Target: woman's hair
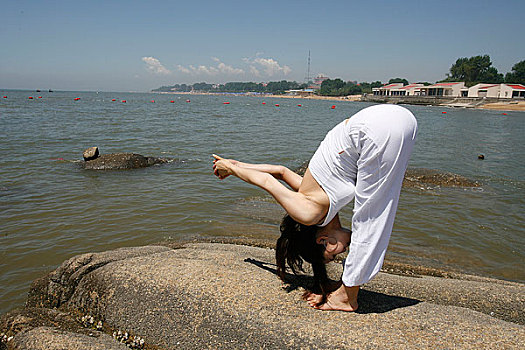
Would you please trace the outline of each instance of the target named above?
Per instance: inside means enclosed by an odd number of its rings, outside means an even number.
[[[285,215],[281,223],[280,228],[281,235],[276,244],[276,260],[278,276],[284,281],[285,276],[286,262],[294,274],[300,271],[304,272],[303,265],[303,260],[311,264],[314,276],[314,288],[320,289],[322,297],[320,304],[326,303],[327,292],[329,279],[327,273],[323,254],[325,249],[323,245],[316,243],[316,235],[318,231],[318,227],[305,225],[297,222],[288,215]]]

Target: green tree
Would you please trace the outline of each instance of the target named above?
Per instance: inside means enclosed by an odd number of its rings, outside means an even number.
[[[330,96],[337,96],[338,94],[339,89],[343,88],[346,84],[339,78],[335,78],[337,79],[328,79],[323,81],[319,92],[321,95]]]
[[[371,83],[367,82],[362,82],[358,85],[361,89],[361,93],[372,93],[372,89],[375,88],[380,87],[384,85],[381,81],[376,81]]]
[[[362,84],[368,84],[368,83],[357,84],[351,81],[345,82],[338,78],[332,80],[330,79],[324,80],[319,91],[319,95],[330,96],[343,96],[354,95],[363,93],[363,88]],[[365,85],[364,88],[367,89],[371,89],[369,85]]]
[[[213,89],[213,85],[212,84],[208,84],[204,82],[200,82],[202,83],[197,83],[193,84],[193,89],[196,91],[209,91]]]
[[[505,83],[525,84],[525,60],[522,61],[517,63],[512,67],[512,68],[511,72],[508,72],[505,77]]]
[[[388,84],[397,83],[403,83],[404,86],[409,85],[409,83],[406,79],[402,78],[393,78],[389,80]]]
[[[467,86],[471,86],[481,82],[486,83],[500,83],[504,81],[503,74],[498,73],[497,68],[492,67],[492,63],[488,55],[479,56],[475,56],[468,58],[460,58],[450,67],[450,72],[443,81],[463,81]]]

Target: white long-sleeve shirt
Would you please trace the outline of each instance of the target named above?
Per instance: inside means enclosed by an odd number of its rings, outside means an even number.
[[[411,112],[405,108],[394,105],[377,105],[363,109],[335,127],[327,134],[309,163],[310,172],[329,197],[330,203],[329,211],[321,227],[327,225],[341,209],[353,199],[355,199],[352,221],[352,236],[348,255],[346,259],[342,279],[345,286],[356,286],[366,283],[378,273],[382,265],[392,230],[404,174],[414,145],[417,132],[417,121]]]

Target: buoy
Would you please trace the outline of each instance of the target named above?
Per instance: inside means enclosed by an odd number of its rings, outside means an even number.
[[[123,103],[124,103],[128,102],[125,100],[120,101]]]
[[[332,104],[331,109],[335,109],[336,107],[337,106],[333,105]]]
[[[37,97],[40,99],[43,97],[41,96]]]
[[[7,96],[3,96],[3,98],[7,99]]]
[[[442,114],[447,114],[447,112],[445,111],[443,111]]]
[[[229,102],[223,102],[223,104],[228,105],[231,103]]]
[[[170,103],[174,103],[176,101],[172,100],[171,99]]]
[[[267,102],[262,102],[263,105],[267,104],[265,103]]]
[[[276,108],[277,107],[281,106],[279,104],[275,104]]]
[[[507,115],[507,113],[502,113],[502,115]]]
[[[188,99],[188,100],[185,101],[188,103],[192,102]]]
[[[155,103],[155,100],[152,100],[149,102],[154,103]]]
[[[302,105],[300,104],[296,105],[299,107],[302,107]]]
[[[112,101],[116,101],[116,99],[112,99]]]
[[[76,101],[80,100],[80,98],[78,97],[73,99]]]

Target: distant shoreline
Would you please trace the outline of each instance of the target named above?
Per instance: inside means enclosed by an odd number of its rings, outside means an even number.
[[[263,94],[237,93],[221,93],[215,92],[211,93],[207,92],[151,92],[153,93],[164,94],[187,95],[204,95],[227,96],[244,96],[264,98],[282,98],[293,99],[316,100],[341,101],[344,102],[375,102],[373,101],[363,101],[362,95],[340,96],[318,96],[320,95],[304,96],[283,95]],[[525,101],[519,101],[512,100],[508,101],[500,101],[483,103],[474,107],[470,107],[462,104],[453,104],[441,103],[435,104],[435,106],[462,108],[480,109],[506,111],[525,111]],[[419,105],[422,103],[410,103],[410,99],[406,98],[401,101],[400,104]],[[392,99],[385,103],[398,103],[398,99]],[[455,100],[451,99],[451,103]]]

